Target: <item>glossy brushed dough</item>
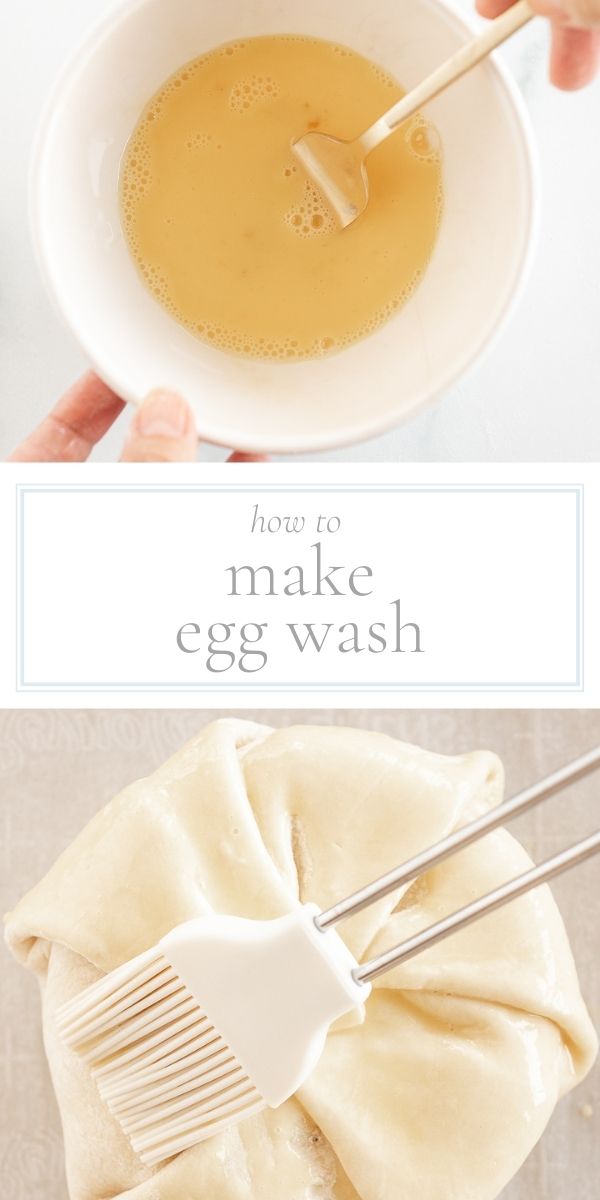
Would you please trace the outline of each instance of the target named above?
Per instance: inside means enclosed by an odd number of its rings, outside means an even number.
[[[207,787],[214,789],[216,770],[221,794],[222,831],[213,828],[209,850],[195,863],[196,885],[201,877],[203,893],[216,906],[245,904],[255,916],[274,914],[294,890],[298,872],[306,890],[322,904],[388,865],[390,852],[403,857],[424,837],[427,842],[445,830],[447,821],[462,820],[477,806],[497,800],[502,778],[493,755],[477,755],[449,760],[421,753],[373,735],[334,730],[298,730],[269,736],[266,730],[229,722],[211,729],[149,781],[136,786],[115,805],[124,822],[121,834],[126,833],[132,801],[137,797],[144,806],[149,826],[155,826],[179,856],[189,851],[189,817],[197,811]],[[419,1040],[426,1057],[433,1048],[436,1074],[454,1071],[452,1048],[428,1038],[443,998],[435,996],[435,977],[442,972],[442,990],[465,996],[470,985],[479,996],[490,987],[503,991],[503,1002],[550,1012],[557,998],[547,989],[549,960],[534,962],[537,956],[528,944],[529,975],[523,967],[514,981],[488,968],[491,937],[480,932],[465,936],[463,957],[456,939],[455,952],[443,955],[439,948],[414,964],[408,964],[395,985],[403,991],[404,999],[386,987],[380,990],[367,1027],[368,1041],[354,1029],[340,1030],[330,1041],[330,1053],[301,1096],[309,1115],[322,1127],[354,1182],[350,1184],[324,1139],[310,1133],[311,1128],[296,1102],[272,1117],[272,1127],[255,1128],[222,1151],[234,1175],[249,1171],[248,1183],[261,1197],[269,1195],[261,1170],[265,1136],[276,1149],[278,1173],[293,1169],[289,1189],[308,1187],[301,1171],[312,1171],[330,1191],[321,1193],[349,1200],[353,1196],[385,1198],[396,1194],[400,1182],[409,1195],[411,1156],[402,1156],[399,1164],[392,1162],[399,1129],[410,1127],[411,1113],[393,1129],[392,1145],[383,1123],[351,1120],[353,1114],[330,1101],[333,1093],[348,1095],[348,1062],[370,1102],[390,1108],[382,1093],[393,1081],[394,1070],[374,1087],[369,1068],[383,1046],[385,1063],[390,1064],[390,1031],[400,1020]],[[78,903],[78,918],[70,928],[43,929],[48,904],[39,890],[21,913],[14,933],[32,931],[68,942],[103,966],[113,965],[115,955],[133,954],[157,917],[168,923],[183,917],[174,911],[198,902],[199,888],[189,890],[189,872],[164,890],[159,871],[152,906],[130,906],[129,937],[124,937],[125,922],[117,921],[107,940],[95,904]],[[73,1141],[78,1134],[64,1104],[75,1196],[116,1195],[140,1181],[139,1197],[173,1198],[190,1181],[208,1191],[218,1183],[223,1194],[223,1161],[200,1159],[200,1147],[160,1175],[160,1184],[146,1185],[122,1145],[112,1145],[113,1129],[102,1127],[97,1150],[112,1178],[101,1178],[96,1169],[77,1183],[83,1159]],[[485,861],[464,861],[463,873],[445,868],[436,882],[413,897],[416,902],[393,916],[388,906],[360,917],[352,926],[352,949],[356,954],[390,940],[398,928],[407,929],[425,906],[429,913],[462,897],[463,881],[479,888],[478,876],[481,866],[487,882],[499,871],[511,872],[523,862],[522,853],[506,835],[500,835]],[[478,1001],[446,1001],[439,1010],[442,1021],[480,1022],[504,1050],[492,1071],[495,1108],[504,1083],[499,1063],[509,1061],[518,1074],[522,1045],[529,1040],[529,1055],[538,1053],[543,1075],[545,1063],[549,1105],[539,1094],[533,1120],[542,1123],[552,1102],[552,1064],[562,1059],[553,1022],[526,1019],[521,1028],[492,1000],[493,1015],[488,1000],[484,1006]],[[46,996],[47,1011],[64,992],[81,987],[90,973],[72,953],[52,948]],[[70,877],[80,875],[81,899],[111,885],[97,860],[92,869],[79,872],[77,861],[83,847],[81,840],[67,861]],[[360,809],[361,820],[350,829],[323,799],[335,790],[348,801],[369,794],[369,803]],[[78,1112],[84,1103],[98,1104],[82,1075],[65,1079],[66,1064],[57,1062],[50,1038],[50,1058],[54,1060],[58,1090],[76,1087]],[[573,992],[560,1021],[573,1024],[574,1039],[586,1043],[587,1023]],[[164,803],[167,789],[176,800],[178,820],[166,821],[164,808],[157,826],[154,822]],[[435,820],[426,830],[416,819],[418,794]],[[492,1196],[497,1188],[487,1175],[488,1185],[471,1178],[473,1196]],[[565,993],[571,988],[568,954],[563,958],[564,947],[558,952]],[[552,939],[559,948],[563,936],[549,909],[542,918],[552,929]],[[510,940],[515,947],[524,934],[523,923],[510,917]],[[519,1134],[511,1126],[507,1159],[519,1153]],[[138,871],[131,841],[122,837],[126,861]],[[419,1176],[419,1195],[425,1195],[424,1166],[422,1158]],[[436,1187],[430,1160],[426,1164],[433,1194]],[[456,1195],[463,1195],[469,1180],[463,1175]],[[403,809],[401,837],[394,810]],[[404,1039],[409,1063],[414,1037]],[[505,1160],[501,1169],[510,1173],[518,1164]],[[468,980],[474,955],[477,965],[475,979]],[[468,1103],[463,1114],[464,1128],[469,1122]],[[231,852],[231,841],[238,838],[240,848]],[[483,943],[470,942],[470,936],[483,937]],[[384,1172],[373,1169],[385,1159]],[[234,853],[227,867],[223,855]],[[511,1120],[509,1107],[500,1109]],[[462,1050],[467,1049],[469,1038],[463,1039]],[[413,1106],[419,1093],[411,1092]],[[96,1147],[88,1146],[92,1160]],[[38,964],[45,971],[43,957]]]

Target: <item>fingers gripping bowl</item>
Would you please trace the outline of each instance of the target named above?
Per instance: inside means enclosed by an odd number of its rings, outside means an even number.
[[[279,33],[302,33],[351,46],[390,73],[408,89],[470,37],[472,30],[440,0],[374,0],[367,17],[361,0],[305,1],[300,14],[291,0],[259,0],[250,6],[231,0],[216,6],[204,0],[138,0],[121,6],[93,33],[63,75],[53,95],[39,133],[32,171],[32,210],[35,241],[47,284],[70,328],[103,378],[127,400],[138,402],[157,383],[178,389],[193,402],[203,438],[249,451],[310,452],[354,442],[384,431],[448,388],[483,351],[511,308],[528,264],[535,221],[535,176],[526,118],[515,89],[496,62],[487,62],[427,109],[443,147],[444,206],[436,247],[422,283],[394,317],[369,337],[329,357],[287,364],[241,359],[212,348],[182,327],[150,294],[135,267],[121,223],[119,177],[124,151],[147,101],[181,65],[232,39]]]

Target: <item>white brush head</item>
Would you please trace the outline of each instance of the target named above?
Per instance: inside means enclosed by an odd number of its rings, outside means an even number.
[[[257,922],[228,917],[203,917],[178,927],[156,947],[115,971],[62,1007],[57,1016],[60,1037],[89,1063],[101,1095],[145,1165],[155,1165],[269,1106],[276,1107],[295,1092],[318,1062],[331,1021],[362,1004],[371,988],[353,981],[354,960],[335,932],[321,933],[315,926],[316,907],[306,906],[277,921]]]
[[[102,1098],[127,1135],[135,1151],[145,1165],[154,1165],[217,1133],[229,1125],[264,1109],[265,1103],[228,1046],[158,948],[143,955],[107,977],[60,1011],[58,1024],[60,1036],[88,1062]]]

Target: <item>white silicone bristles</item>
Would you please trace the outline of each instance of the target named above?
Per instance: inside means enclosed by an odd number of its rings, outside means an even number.
[[[136,1153],[146,1165],[155,1165],[265,1108],[265,1102],[229,1048],[161,952],[155,949],[130,962],[64,1006],[59,1015],[58,1025],[61,1038],[88,1062],[103,1100],[128,1136]]]
[[[303,904],[282,917],[264,922],[213,913],[190,920],[170,931],[155,948],[113,972],[59,1010],[58,1034],[89,1066],[101,1096],[147,1166],[161,1162],[268,1107],[276,1108],[296,1092],[319,1061],[331,1022],[364,1002],[371,988],[355,981],[356,961],[334,931],[320,932],[315,923],[318,908]]]

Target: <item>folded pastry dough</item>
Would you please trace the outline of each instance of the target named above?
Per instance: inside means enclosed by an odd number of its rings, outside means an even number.
[[[377,980],[362,1022],[346,1019],[331,1031],[321,1063],[297,1096],[275,1112],[268,1111],[152,1171],[141,1166],[101,1101],[86,1066],[56,1040],[54,1009],[97,977],[152,945],[169,929],[195,915],[215,911],[263,919],[283,914],[299,898],[327,906],[501,800],[503,780],[499,759],[487,752],[444,758],[377,734],[347,729],[300,727],[276,731],[250,723],[229,719],[210,725],[151,777],[131,785],[96,817],[8,918],[7,938],[12,949],[41,979],[46,1048],[64,1128],[71,1200],[384,1200],[493,1200],[538,1140],[560,1095],[580,1081],[593,1061],[597,1043],[580,992],[564,926],[547,887],[525,897]],[[522,870],[531,862],[515,838],[501,830],[339,928],[357,959],[374,954]]]

